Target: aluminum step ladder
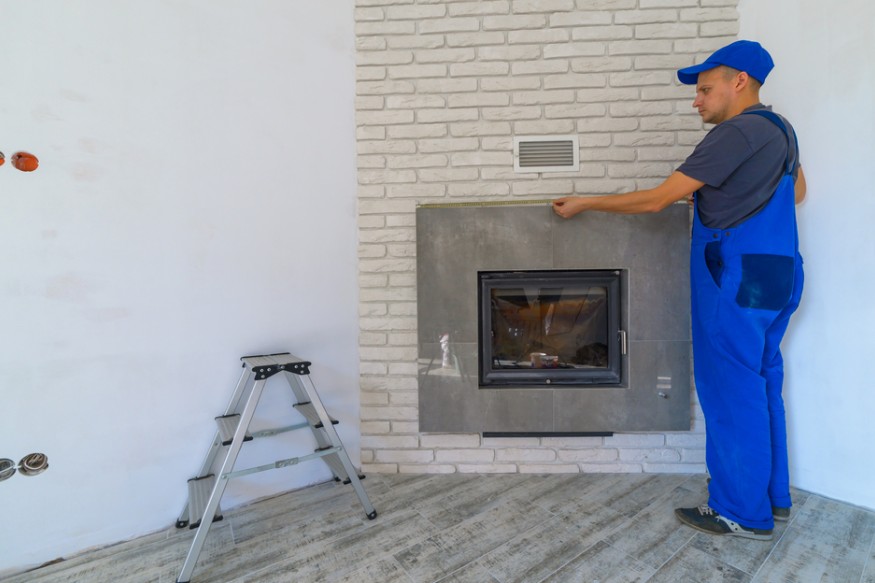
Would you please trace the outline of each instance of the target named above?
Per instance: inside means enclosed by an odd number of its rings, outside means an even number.
[[[328,465],[337,481],[352,485],[369,519],[374,519],[377,515],[360,481],[365,476],[360,476],[352,464],[333,426],[339,422],[328,415],[309,376],[310,363],[287,353],[242,357],[243,372],[224,415],[217,417],[218,430],[197,476],[188,481],[189,493],[187,502],[176,523],[177,528],[198,529],[176,583],[188,583],[212,523],[222,518],[219,502],[230,479],[267,470],[281,468],[320,458]],[[281,460],[252,468],[235,471],[234,465],[244,442],[303,428],[310,428],[319,447],[312,454]],[[248,428],[267,380],[277,374],[285,377],[293,393],[295,401],[294,407],[306,420],[289,426],[249,433]]]

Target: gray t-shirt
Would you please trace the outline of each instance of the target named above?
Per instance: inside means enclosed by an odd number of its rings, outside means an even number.
[[[734,227],[759,211],[767,204],[784,174],[788,148],[788,141],[784,132],[773,122],[759,115],[749,115],[739,114],[715,126],[698,145],[690,156],[678,167],[678,171],[705,184],[696,194],[700,220],[707,227],[721,229]],[[793,159],[797,156],[794,140],[790,140],[789,145]],[[745,110],[772,109],[760,103]],[[784,119],[789,131],[794,132],[792,126]]]

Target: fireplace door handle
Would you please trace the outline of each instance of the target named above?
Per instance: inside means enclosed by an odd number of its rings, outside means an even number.
[[[627,353],[627,336],[625,330],[619,330],[618,333],[620,343],[621,355],[625,356]]]

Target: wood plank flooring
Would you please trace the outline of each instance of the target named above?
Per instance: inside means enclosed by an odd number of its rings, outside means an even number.
[[[363,482],[380,516],[368,521],[351,487],[328,483],[277,496],[228,512],[211,530],[192,579],[194,583],[257,583],[280,582],[349,583],[627,583],[794,582],[875,583],[875,512],[796,490],[791,521],[778,524],[773,542],[763,542],[701,534],[677,522],[672,509],[706,501],[705,476],[642,474],[522,475],[371,475]],[[194,532],[172,528],[2,579],[2,583],[175,583]]]

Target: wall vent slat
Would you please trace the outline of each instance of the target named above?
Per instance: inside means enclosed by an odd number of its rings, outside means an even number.
[[[516,172],[575,172],[579,170],[579,145],[578,136],[574,135],[566,136],[518,136],[514,138],[514,168]]]

